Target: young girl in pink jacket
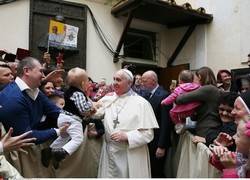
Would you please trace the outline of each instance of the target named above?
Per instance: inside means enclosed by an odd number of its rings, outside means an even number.
[[[185,128],[186,120],[187,117],[192,117],[195,113],[195,108],[199,106],[202,103],[198,102],[194,102],[185,104],[178,105],[174,103],[177,97],[181,94],[196,90],[200,87],[200,85],[195,83],[193,83],[194,77],[193,73],[188,70],[184,70],[180,72],[178,79],[179,83],[178,87],[175,88],[173,93],[172,93],[160,103],[163,105],[168,105],[173,103],[174,107],[170,110],[170,114],[171,118],[175,124],[176,133],[180,134],[181,133],[182,133]]]
[[[210,147],[210,151],[211,150],[213,154],[210,158],[209,162],[218,169],[223,171],[223,173],[222,177],[225,178],[250,178],[250,116],[247,116],[246,118],[241,121],[240,122],[237,128],[237,133],[232,137],[235,139],[236,147],[236,152],[230,152],[227,148],[222,146],[218,146]]]

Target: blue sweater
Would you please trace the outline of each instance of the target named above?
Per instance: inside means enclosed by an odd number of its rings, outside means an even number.
[[[21,92],[21,91],[15,82],[11,82],[0,94],[0,105],[3,107],[0,107],[0,121],[4,126],[7,132],[11,126],[14,129],[13,136],[19,135],[32,129],[33,133],[29,137],[35,137],[36,139],[35,143],[38,144],[42,143],[57,136],[55,129],[41,130],[37,130],[38,125],[40,122],[43,115],[54,118],[58,118],[60,111],[60,109],[51,102],[44,94],[40,92],[36,100],[31,99],[25,91]]]

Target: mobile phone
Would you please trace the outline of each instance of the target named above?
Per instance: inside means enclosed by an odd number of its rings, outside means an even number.
[[[26,57],[30,57],[31,55],[31,51],[27,50],[28,49],[17,48],[16,57],[18,60],[21,60]]]
[[[177,84],[177,81],[176,80],[172,80],[171,82],[170,89],[175,89]]]
[[[6,61],[10,62],[14,62],[16,58],[16,55],[11,53],[6,53],[4,59]]]
[[[57,64],[61,64],[63,59],[63,53],[59,53],[57,60]]]

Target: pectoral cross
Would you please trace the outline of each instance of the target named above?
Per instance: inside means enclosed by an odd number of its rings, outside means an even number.
[[[117,124],[121,123],[118,121],[118,116],[115,116],[117,117],[113,120],[114,124],[113,128],[115,129],[117,125]]]

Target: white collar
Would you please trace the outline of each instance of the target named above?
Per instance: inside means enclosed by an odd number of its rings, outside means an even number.
[[[128,91],[125,93],[119,96],[115,93],[116,94],[116,98],[123,98],[127,96],[140,96],[131,89],[133,88],[130,88],[129,91]]]
[[[17,76],[15,81],[18,86],[19,87],[21,91],[26,91],[26,92],[29,96],[31,99],[36,100],[37,97],[39,93],[39,89],[37,88],[34,90],[33,90],[20,78],[18,77]]]
[[[150,98],[152,95],[153,95],[159,86],[158,84],[151,92]]]

